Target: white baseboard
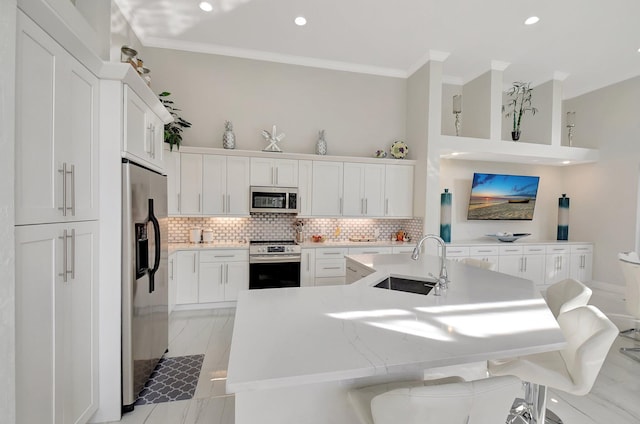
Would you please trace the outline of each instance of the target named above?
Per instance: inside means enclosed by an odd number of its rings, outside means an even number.
[[[201,310],[212,309],[227,308],[236,307],[237,301],[228,301],[226,302],[200,303],[190,304],[176,304],[173,309],[173,311],[182,311]]]
[[[592,281],[586,284],[586,285],[592,289],[592,290],[596,290],[614,295],[624,296],[625,287],[621,285],[604,282],[598,281]]]

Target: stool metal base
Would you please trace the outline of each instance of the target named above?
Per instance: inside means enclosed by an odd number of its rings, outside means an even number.
[[[520,398],[516,398],[513,404],[510,412],[506,420],[506,424],[537,424],[532,415],[531,406],[527,404],[525,400]],[[563,422],[555,413],[548,409],[546,409],[545,418],[545,424],[563,424]]]
[[[640,348],[636,347],[621,347],[619,350],[622,354],[636,361],[640,362]],[[635,341],[640,342],[640,329],[636,328],[633,328],[619,332],[620,336],[631,339]]]

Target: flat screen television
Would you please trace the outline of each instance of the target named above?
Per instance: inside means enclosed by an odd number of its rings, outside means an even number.
[[[482,173],[474,173],[467,216],[467,220],[532,220],[534,212],[539,181],[539,176],[530,176]]]

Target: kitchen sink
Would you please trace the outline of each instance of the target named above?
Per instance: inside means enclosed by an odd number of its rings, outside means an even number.
[[[425,295],[431,291],[436,284],[436,282],[431,280],[426,281],[401,278],[397,277],[389,277],[373,287],[385,289],[401,291]]]

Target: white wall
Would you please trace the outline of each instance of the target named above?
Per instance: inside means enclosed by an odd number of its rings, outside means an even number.
[[[108,61],[109,57],[111,22],[111,0],[76,0],[75,5],[78,10],[83,16],[91,27],[95,30],[96,34],[98,51],[95,53],[103,60]]]
[[[0,152],[0,199],[0,241],[0,307],[0,381],[2,385],[0,392],[0,424],[11,424],[15,422],[15,305],[15,287],[14,194],[15,90],[16,0],[0,0],[0,61]]]
[[[378,149],[388,150],[393,140],[405,140],[407,84],[405,79],[385,77],[197,53],[163,49],[147,48],[144,53],[145,65],[151,69],[152,87],[155,92],[170,91],[177,106],[182,110],[181,116],[194,125],[185,132],[184,144],[189,146],[221,147],[225,120],[233,121],[236,138],[236,148],[246,150],[262,150],[267,146],[261,135],[262,130],[270,130],[274,124],[287,137],[279,144],[283,151],[298,153],[314,153],[318,130],[325,129],[329,155],[360,156],[370,157]]]
[[[490,139],[490,111],[491,79],[491,72],[486,72],[463,86],[462,92],[463,96],[463,108],[461,116],[463,121],[461,135],[468,137],[473,137]]]
[[[640,121],[637,116],[640,109],[640,76],[569,100],[564,101],[564,110],[576,111],[574,146],[600,149],[600,161],[596,164],[573,167],[567,175],[567,193],[571,197],[570,238],[579,238],[595,242],[594,261],[594,280],[623,285],[624,281],[617,262],[617,252],[635,249],[637,226],[638,180],[640,172]]]
[[[110,3],[111,11],[110,22],[111,26],[110,31],[110,41],[108,60],[112,62],[120,62],[121,58],[121,47],[125,45],[134,48],[142,59],[145,59],[143,46],[135,34],[119,8],[113,0],[108,3]],[[83,0],[90,2],[94,0]]]
[[[530,240],[539,240],[543,241],[556,240],[557,231],[557,210],[558,199],[564,191],[564,181],[568,168],[545,166],[535,166],[505,163],[442,159],[440,166],[440,178],[441,192],[447,187],[452,194],[452,242],[476,239],[483,239],[485,235],[498,232],[531,233]],[[532,221],[485,221],[467,220],[467,212],[472,180],[474,172],[540,176],[540,182]],[[591,241],[589,237],[584,241]]]

